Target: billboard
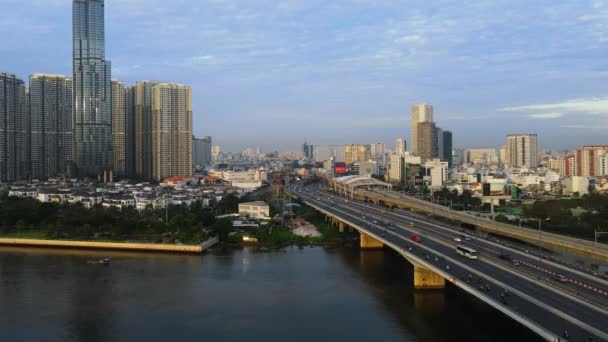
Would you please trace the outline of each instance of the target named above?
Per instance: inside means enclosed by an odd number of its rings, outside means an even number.
[[[346,166],[344,166],[336,165],[335,168],[335,173],[339,174],[343,174],[347,172]]]

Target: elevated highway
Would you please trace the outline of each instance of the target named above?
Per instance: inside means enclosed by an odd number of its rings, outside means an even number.
[[[442,217],[451,220],[473,225],[483,231],[510,237],[555,250],[597,259],[608,263],[608,245],[586,240],[555,234],[499,222],[471,215],[465,212],[455,211],[443,206],[399,193],[391,191],[378,183],[374,185],[366,184],[353,184],[352,179],[350,184],[334,180],[332,185],[337,193],[349,198],[373,203],[385,206],[413,210]]]
[[[353,229],[361,233],[360,243],[362,248],[376,248],[386,246],[393,249],[414,265],[414,287],[418,289],[430,289],[441,288],[448,282],[459,287],[529,328],[549,341],[587,341],[608,340],[608,282],[592,276],[546,260],[537,259],[532,256],[475,236],[462,237],[456,228],[417,218],[399,210],[388,210],[359,201],[352,197],[348,199],[325,192],[313,187],[302,189],[292,188],[292,195],[322,213],[342,230]],[[458,255],[455,248],[459,243],[479,250],[479,260],[471,260]],[[420,242],[412,241],[412,235],[421,238]],[[518,257],[517,266],[513,261],[512,256]],[[510,256],[509,261],[500,258],[506,255]]]

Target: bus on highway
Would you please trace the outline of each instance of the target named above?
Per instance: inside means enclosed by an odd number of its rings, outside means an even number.
[[[467,247],[459,245],[457,245],[456,248],[457,253],[470,259],[477,259],[477,251]]]

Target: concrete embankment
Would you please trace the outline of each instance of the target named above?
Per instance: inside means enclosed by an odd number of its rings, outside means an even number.
[[[202,245],[180,245],[158,244],[132,243],[95,242],[81,241],[42,240],[36,239],[0,238],[0,245],[9,246],[37,247],[46,248],[84,249],[99,250],[117,250],[126,251],[149,252],[180,253],[200,254],[211,244],[205,243]]]

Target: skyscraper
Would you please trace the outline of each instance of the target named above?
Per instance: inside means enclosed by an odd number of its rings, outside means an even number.
[[[203,166],[211,164],[212,159],[212,139],[209,135],[201,139],[195,138],[193,135],[193,165]]]
[[[170,176],[188,176],[192,174],[192,91],[190,87],[172,83],[162,83],[152,87],[152,177],[158,181]]]
[[[308,144],[306,141],[302,146],[302,150],[303,156],[307,159],[312,160],[314,156],[314,148],[312,144]]]
[[[117,80],[112,80],[112,116],[113,156],[114,157],[113,166],[114,174],[121,176],[127,175],[126,154],[126,104],[125,100],[126,94],[124,83]]]
[[[105,60],[104,0],[73,0],[73,99],[74,123],[73,146],[74,160],[80,176],[96,176],[106,170],[111,169],[113,164],[112,147],[111,63]]]
[[[417,132],[417,144],[418,154],[416,155],[421,156],[422,162],[438,157],[438,147],[437,130],[434,122],[423,122],[417,124],[418,131]]]
[[[453,136],[452,132],[448,130],[444,130],[443,133],[443,156],[440,156],[441,159],[447,161],[448,163],[448,167],[452,167],[453,163],[453,157],[452,153],[453,145]]]
[[[439,127],[436,127],[437,145],[437,157],[441,159],[444,159],[444,144],[443,137],[444,139],[443,133],[443,129]]]
[[[12,74],[0,73],[0,182],[8,182],[25,179],[29,176],[28,147],[28,111],[26,108],[26,90],[23,80]]]
[[[37,179],[45,179],[52,176],[63,175],[68,175],[72,161],[72,123],[72,80],[62,75],[35,74],[30,76],[29,85],[30,137],[30,157],[31,177]]]
[[[127,88],[127,118],[133,121],[132,133],[134,136],[131,140],[134,158],[135,176],[146,179],[152,179],[152,89],[158,82],[142,81]]]
[[[513,134],[507,136],[507,144],[509,163],[510,167],[527,167],[534,168],[538,166],[538,138],[537,134]]]
[[[410,141],[412,154],[416,155],[420,155],[419,150],[418,128],[418,124],[428,122],[433,122],[433,118],[434,114],[433,110],[433,106],[425,103],[420,104],[411,106],[411,136]]]

